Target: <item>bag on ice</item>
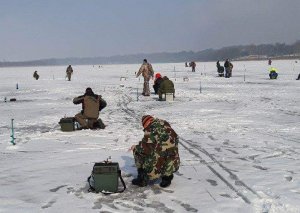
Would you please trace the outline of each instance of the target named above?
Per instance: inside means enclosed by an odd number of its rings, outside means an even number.
[[[61,118],[59,123],[61,127],[61,131],[75,131],[75,118],[73,117],[64,117],[66,118]]]
[[[88,177],[88,182],[90,187],[89,191],[93,191],[97,193],[100,192],[106,194],[116,193],[120,193],[124,191],[126,187],[125,183],[121,175],[121,171],[119,168],[119,164],[115,162],[111,162],[105,161],[103,162],[95,163],[93,167],[92,173],[90,177]],[[121,180],[123,187],[123,189],[119,190],[119,179]]]

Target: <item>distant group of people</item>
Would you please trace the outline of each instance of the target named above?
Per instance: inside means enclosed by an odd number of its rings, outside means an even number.
[[[162,77],[160,73],[156,73],[153,87],[155,94],[159,94],[159,100],[163,100],[163,94],[169,93],[173,93],[173,97],[175,93],[174,83],[166,76]],[[154,72],[151,64],[149,63],[148,63],[147,59],[144,59],[142,64],[137,74],[136,73],[136,77],[139,77],[142,73],[143,79],[144,77],[144,82],[142,95],[145,96],[150,96],[150,92],[149,83],[150,79],[154,77]]]
[[[222,66],[220,65],[220,61],[218,60],[216,64],[219,77],[223,77],[228,78],[232,77],[233,64],[231,63],[229,59],[226,59],[224,63],[224,66]],[[224,72],[225,70],[225,74]]]
[[[66,79],[67,77],[68,81],[71,81],[71,77],[73,73],[73,69],[71,65],[69,65],[66,70]],[[33,77],[34,78],[37,80],[38,80],[40,76],[39,75],[36,70],[35,72],[34,70]]]
[[[186,61],[185,63],[185,67],[192,67],[192,72],[195,72],[196,64],[193,60],[192,62],[189,62],[189,65]]]
[[[150,180],[161,178],[160,187],[168,187],[171,183],[174,177],[174,173],[179,169],[180,161],[178,149],[179,138],[177,134],[166,120],[159,119],[149,115],[144,115],[141,120],[144,133],[143,138],[135,145],[131,146],[130,150],[132,151],[137,171],[137,177],[132,180],[132,184],[141,187],[147,186]],[[108,105],[101,95],[95,94],[89,86],[83,95],[73,98],[73,104],[82,104],[82,110],[74,116],[75,120],[80,124],[80,129],[102,129],[106,127],[99,117],[99,112]],[[174,83],[166,76],[162,76],[160,73],[156,73],[153,87],[155,94],[159,96],[159,100],[163,100],[163,94],[170,93],[176,94],[175,93]],[[144,80],[142,96],[150,96],[149,80],[154,77],[154,71],[152,66],[145,58],[140,68],[135,77],[143,76]],[[226,59],[223,67],[218,60],[217,63],[218,72],[220,77],[231,78],[233,66],[229,59]],[[270,79],[276,79],[278,75],[277,71],[274,67],[270,67]],[[70,64],[67,68],[66,73],[68,81],[71,81],[71,77],[73,73],[73,69]],[[188,65],[192,67],[192,71],[195,72],[196,62],[192,62]],[[36,70],[32,76],[37,80],[40,78]],[[300,80],[300,73],[297,79]]]

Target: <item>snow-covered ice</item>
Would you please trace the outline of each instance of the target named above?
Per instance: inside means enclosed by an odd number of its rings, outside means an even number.
[[[234,62],[233,77],[228,79],[217,77],[215,62],[198,62],[195,74],[182,63],[153,64],[154,71],[168,76],[175,83],[176,97],[174,102],[159,102],[154,94],[149,97],[140,96],[142,89],[143,79],[134,77],[140,65],[107,65],[73,66],[74,74],[70,82],[65,79],[66,66],[46,67],[22,67],[0,68],[0,105],[1,109],[0,130],[0,212],[229,212],[300,212],[300,85],[300,81],[295,80],[300,70],[300,60],[273,61],[273,66],[279,70],[278,80],[268,80],[268,61]],[[145,113],[168,120],[180,137],[180,146],[181,166],[170,187],[163,189],[156,183],[141,189],[130,184],[136,174],[132,153],[127,150],[142,138],[141,118]],[[62,132],[58,123],[63,116],[73,116],[81,110],[81,106],[72,104],[73,98],[84,93],[86,87],[90,87],[107,101],[108,105],[99,115],[107,126],[104,130],[86,130],[71,132]],[[127,188],[124,193],[108,195],[89,193],[86,179],[90,174],[94,163],[106,160],[109,156],[120,165]],[[14,119],[16,146],[10,144],[11,119]],[[36,69],[41,78],[36,81],[31,75]],[[5,98],[17,98],[16,102],[3,102]]]

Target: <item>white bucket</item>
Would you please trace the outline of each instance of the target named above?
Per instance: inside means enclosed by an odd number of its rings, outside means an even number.
[[[166,93],[165,95],[165,99],[167,102],[171,102],[174,101],[174,97],[173,93]]]

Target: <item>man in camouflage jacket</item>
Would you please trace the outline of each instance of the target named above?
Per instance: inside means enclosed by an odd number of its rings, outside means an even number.
[[[73,70],[71,65],[70,64],[67,68],[66,73],[68,80],[69,81],[71,81],[71,75],[73,74]]]
[[[178,150],[178,143],[179,141],[178,136],[167,121],[155,118],[149,115],[147,115],[142,117],[142,122],[144,129],[144,137],[138,144],[133,146],[132,148],[136,166],[138,170],[138,177],[132,180],[132,184],[137,185],[142,187],[147,185],[148,181],[153,179],[162,178],[160,185],[162,187],[166,187],[170,185],[173,178],[173,173],[179,169],[180,160]]]
[[[153,69],[151,64],[147,62],[147,59],[144,59],[143,63],[140,68],[136,76],[137,78],[141,73],[144,79],[144,82],[143,91],[142,95],[146,96],[150,96],[150,92],[149,83],[150,78],[153,77],[154,73]]]

